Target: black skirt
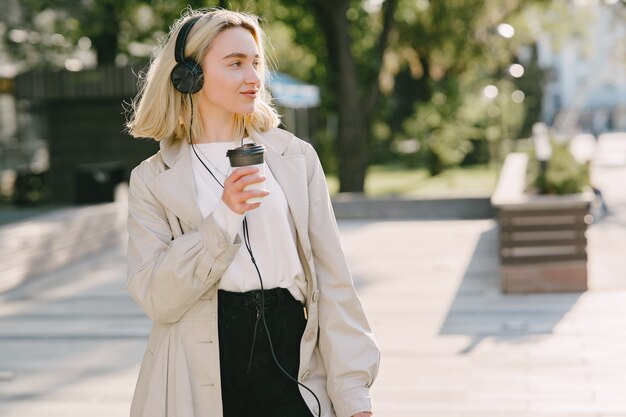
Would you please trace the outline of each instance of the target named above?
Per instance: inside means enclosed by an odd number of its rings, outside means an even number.
[[[309,417],[313,415],[302,398],[297,384],[286,376],[280,369],[279,365],[295,380],[298,376],[301,340],[306,324],[305,312],[302,303],[295,299],[287,289],[277,288],[263,291],[258,290],[241,293],[218,290],[218,312],[221,386],[224,417]]]

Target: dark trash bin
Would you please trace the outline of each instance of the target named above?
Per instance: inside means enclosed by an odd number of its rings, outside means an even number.
[[[80,165],[76,168],[75,179],[75,202],[78,204],[87,204],[109,202],[114,201],[115,189],[118,184],[124,181],[124,170],[121,162],[104,162],[102,163],[85,163]]]
[[[12,198],[13,202],[18,206],[29,205],[33,205],[41,203],[43,198],[44,183],[45,173],[36,173],[29,171],[18,171],[15,181]]]

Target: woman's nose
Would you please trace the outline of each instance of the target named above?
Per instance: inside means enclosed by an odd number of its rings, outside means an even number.
[[[247,84],[257,85],[260,84],[260,78],[257,69],[251,66],[250,69],[247,74],[246,81]]]

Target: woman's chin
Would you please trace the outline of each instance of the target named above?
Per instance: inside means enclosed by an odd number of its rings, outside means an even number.
[[[249,104],[251,105],[243,106],[240,110],[242,111],[238,112],[242,115],[247,116],[252,114],[253,113],[254,113],[256,107],[254,103]]]

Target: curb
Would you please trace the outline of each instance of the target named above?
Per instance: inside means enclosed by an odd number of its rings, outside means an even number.
[[[120,194],[114,203],[60,209],[15,223],[0,226],[0,240],[4,242],[0,251],[0,293],[6,292],[33,278],[52,272],[120,243],[125,238],[127,209],[126,196]],[[474,219],[494,218],[494,212],[488,197],[462,198],[438,198],[414,200],[395,198],[372,199],[359,194],[339,194],[332,202],[337,220],[368,219],[421,219],[425,220]]]
[[[369,198],[360,194],[345,193],[336,196],[331,200],[337,220],[362,219],[397,219],[442,220],[489,219],[495,218],[495,212],[490,202],[490,196],[480,197],[425,198],[420,199],[386,198]]]

